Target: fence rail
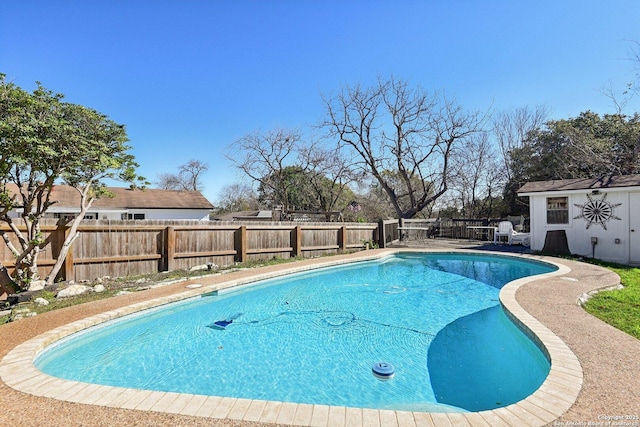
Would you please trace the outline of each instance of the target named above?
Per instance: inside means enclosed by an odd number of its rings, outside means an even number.
[[[191,268],[198,265],[213,264],[224,266],[239,262],[274,258],[311,257],[362,249],[364,241],[378,242],[379,238],[378,223],[294,223],[234,222],[214,223],[194,221],[137,221],[89,220],[82,223],[79,228],[79,234],[72,246],[57,280],[89,280],[105,276],[117,277]],[[45,239],[38,260],[39,272],[44,278],[56,260],[69,227],[50,220],[44,220],[40,226]],[[0,259],[9,272],[13,272],[15,258],[3,243],[0,247]],[[18,239],[5,224],[0,229],[16,245]]]
[[[451,238],[493,240],[492,226],[496,226],[500,219],[392,219],[371,223],[241,222],[164,221],[84,220],[79,228],[79,234],[66,258],[57,280],[90,280],[105,276],[118,277],[191,268],[200,265],[213,264],[224,266],[239,262],[276,258],[311,257],[362,249],[364,241],[374,243],[383,248],[401,240],[403,228],[418,228],[430,231],[425,235],[430,238]],[[44,220],[41,224],[44,239],[38,259],[39,273],[44,278],[56,261],[68,230],[67,226],[54,220]],[[15,258],[4,244],[0,244],[0,262],[13,274]],[[14,245],[18,246],[17,238],[6,224],[1,224],[0,230]],[[523,217],[508,217],[513,222],[528,226]],[[0,285],[8,279],[0,277]]]

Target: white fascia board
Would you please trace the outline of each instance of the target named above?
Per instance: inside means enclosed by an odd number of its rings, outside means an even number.
[[[516,194],[521,197],[530,196],[557,196],[561,195],[584,194],[591,194],[595,191],[602,193],[625,192],[640,192],[640,187],[636,186],[632,187],[619,187],[597,188],[584,189],[568,190],[555,190],[535,192],[518,193]]]

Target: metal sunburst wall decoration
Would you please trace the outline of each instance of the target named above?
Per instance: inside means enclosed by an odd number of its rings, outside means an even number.
[[[606,199],[608,194],[604,194],[601,199],[595,199],[590,196],[592,195],[587,194],[588,201],[583,204],[573,204],[581,209],[581,214],[575,217],[574,219],[583,218],[586,222],[586,229],[589,229],[592,224],[599,224],[606,230],[607,228],[606,223],[612,219],[619,220],[622,219],[615,215],[615,208],[621,205],[623,203],[613,204],[609,203]]]

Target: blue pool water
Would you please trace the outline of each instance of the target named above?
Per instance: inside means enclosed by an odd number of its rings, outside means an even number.
[[[507,319],[498,301],[501,286],[518,278],[555,270],[551,265],[498,256],[455,254],[402,254],[378,260],[311,271],[175,303],[104,324],[67,338],[46,350],[34,363],[47,374],[71,380],[132,388],[303,403],[410,410],[476,411],[508,405],[529,396],[543,382],[550,368],[549,362],[534,343]],[[372,374],[372,366],[378,362],[390,363],[396,372],[391,380],[381,381]]]

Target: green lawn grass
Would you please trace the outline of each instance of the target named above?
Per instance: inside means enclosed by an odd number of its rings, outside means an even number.
[[[624,289],[600,292],[595,295],[586,303],[585,308],[587,312],[615,327],[629,334],[640,340],[640,268],[620,265],[608,264],[600,264],[616,272],[620,277]]]

